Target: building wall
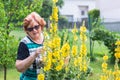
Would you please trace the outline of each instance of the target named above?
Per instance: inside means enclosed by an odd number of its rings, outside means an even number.
[[[75,21],[75,22],[84,17],[86,18],[87,16],[87,12],[85,16],[81,16],[81,12],[80,9],[81,11],[80,7],[87,7],[89,8],[85,11],[89,12],[88,11],[95,8],[96,7],[95,3],[96,4],[95,0],[64,0],[64,5],[60,10],[60,14],[63,15],[72,15],[73,17],[73,21]]]
[[[106,28],[112,31],[120,31],[119,26],[120,28],[120,0],[64,0],[64,5],[60,10],[60,14],[63,15],[72,15],[73,17],[72,23],[73,22],[77,22],[79,18],[80,19],[84,17],[87,17],[87,15],[83,16],[81,16],[81,10],[86,6],[87,6],[87,10],[85,11],[87,11],[97,8],[100,10],[100,14],[102,19],[103,19],[104,25]],[[69,28],[70,26],[73,27],[74,23],[72,26],[70,23]]]
[[[107,22],[113,22],[120,21],[120,0],[96,0],[96,8],[100,9],[101,14],[101,18],[104,18],[104,21]]]

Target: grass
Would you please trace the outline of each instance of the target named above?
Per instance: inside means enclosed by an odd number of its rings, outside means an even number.
[[[21,39],[22,38],[26,35],[24,31],[22,30],[24,29],[19,28],[21,29],[17,29],[11,32],[11,35],[15,36],[17,39]]]
[[[98,42],[95,42],[93,53],[94,53],[93,56],[97,59],[95,61],[91,62],[90,61],[90,66],[92,69],[92,73],[88,78],[88,80],[99,80],[100,79],[100,75],[102,72],[102,70],[101,65],[103,61],[102,58],[105,53],[107,54],[108,52],[108,50],[106,46],[105,47],[103,43],[99,44]],[[8,69],[7,76],[7,80],[19,80],[19,75],[20,73],[16,71],[15,67]],[[24,33],[22,29],[18,30],[16,30],[10,33],[13,35],[18,39],[20,39],[24,37],[25,35],[25,31]],[[3,77],[3,71],[4,70],[0,69],[0,80],[4,80]],[[89,41],[88,39],[87,45],[88,49],[88,54],[89,52]]]
[[[88,80],[100,80],[100,76],[102,72],[101,63],[102,65],[102,59],[100,58],[95,61],[90,63],[90,67],[92,68],[92,73],[88,78]]]
[[[101,57],[98,57],[96,61],[90,63],[90,67],[92,68],[92,73],[88,78],[88,80],[99,80],[100,76],[102,72],[102,68],[101,67],[102,61]],[[15,67],[8,69],[7,76],[7,80],[19,80],[19,77],[20,73],[16,71],[18,70],[15,69]],[[3,74],[3,70],[1,70],[0,73],[0,80],[4,80]]]
[[[19,80],[19,75],[20,73],[14,68],[10,68],[12,69],[8,69],[7,72],[7,79],[5,80]],[[4,73],[2,68],[0,71],[0,80],[4,80],[4,74],[3,76]]]

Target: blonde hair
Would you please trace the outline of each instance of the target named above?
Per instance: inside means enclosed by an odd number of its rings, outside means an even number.
[[[34,20],[35,21],[40,25],[41,25],[41,27],[42,31],[45,25],[46,25],[46,21],[37,13],[35,12],[33,12],[28,15],[28,16],[24,18],[23,25],[24,29],[26,30],[30,23]]]

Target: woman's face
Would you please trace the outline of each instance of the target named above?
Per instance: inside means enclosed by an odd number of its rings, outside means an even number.
[[[28,26],[26,30],[27,33],[33,40],[41,38],[40,37],[41,29],[41,25],[39,25],[36,21],[32,21]]]

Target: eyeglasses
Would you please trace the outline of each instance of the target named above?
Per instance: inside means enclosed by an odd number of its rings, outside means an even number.
[[[39,29],[39,25],[37,25],[31,28],[27,28],[26,30],[30,32],[34,30],[33,29],[39,30],[37,29]]]

